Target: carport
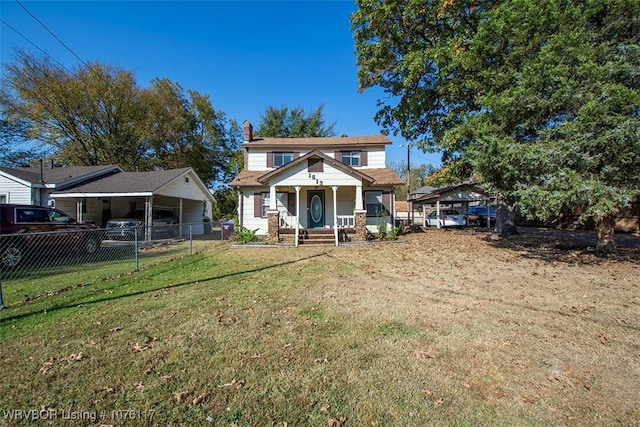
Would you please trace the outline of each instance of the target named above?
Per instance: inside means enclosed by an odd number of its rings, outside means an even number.
[[[76,218],[80,221],[91,221],[103,227],[109,219],[120,217],[135,209],[145,209],[145,229],[149,230],[152,223],[153,210],[161,208],[170,209],[179,217],[181,234],[183,224],[192,224],[192,234],[201,234],[205,233],[203,219],[211,219],[212,207],[215,201],[211,193],[191,168],[185,168],[161,171],[139,172],[121,172],[102,179],[84,183],[61,191],[55,191],[50,195],[58,208],[68,212],[76,211]],[[149,240],[151,235],[144,237]]]
[[[467,214],[467,226],[468,224],[468,208],[470,203],[477,203],[487,205],[491,205],[491,198],[483,188],[475,184],[467,183],[462,183],[445,187],[435,188],[430,192],[420,194],[416,197],[410,199],[415,206],[422,206],[423,227],[427,225],[427,207],[435,205],[436,214],[439,218],[442,205],[449,205],[453,207],[460,204],[464,206],[465,214]],[[490,228],[490,221],[487,221],[487,227]],[[439,222],[436,228],[440,228]]]

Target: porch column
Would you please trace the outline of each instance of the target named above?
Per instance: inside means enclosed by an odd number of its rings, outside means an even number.
[[[81,223],[84,222],[83,208],[84,206],[84,199],[79,199],[76,204],[76,220]]]
[[[355,204],[354,209],[357,210],[363,210],[363,201],[362,186],[358,184],[355,188]]]
[[[423,222],[422,226],[425,227],[427,226],[426,209],[426,205],[423,204],[422,207],[422,222]]]
[[[277,210],[277,197],[276,186],[270,186],[270,199],[269,210]]]
[[[436,214],[437,220],[436,225],[437,223],[437,228],[439,229],[441,228],[440,221],[440,202],[438,199],[436,202]]]
[[[178,227],[179,233],[179,237],[182,237],[182,233],[183,213],[183,200],[181,197],[179,200],[179,223]]]
[[[332,186],[333,196],[333,212],[334,230],[335,246],[338,246],[338,231],[337,210],[337,192],[338,186]]]
[[[354,239],[357,241],[365,241],[367,233],[366,232],[366,211],[364,208],[363,198],[362,185],[356,185],[355,190],[354,222],[355,234]]]
[[[300,221],[299,223],[300,199],[300,191],[301,187],[299,186],[295,186],[296,196],[296,214],[295,221],[296,219],[295,230],[295,236],[294,243],[295,247],[298,247],[299,241],[299,229]]]
[[[145,241],[149,241],[152,240],[152,229],[153,207],[153,196],[147,196],[145,202],[145,216],[144,225]]]

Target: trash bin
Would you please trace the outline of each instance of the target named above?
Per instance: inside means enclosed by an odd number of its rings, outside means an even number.
[[[222,240],[229,240],[230,236],[233,234],[234,228],[234,223],[231,221],[223,221],[222,224]]]

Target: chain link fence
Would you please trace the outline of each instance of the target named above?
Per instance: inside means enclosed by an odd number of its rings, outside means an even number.
[[[49,287],[65,287],[107,279],[135,271],[150,265],[166,262],[198,252],[210,245],[230,239],[233,233],[233,222],[207,222],[205,223],[160,225],[147,227],[113,227],[97,229],[30,233],[0,234],[0,307],[2,307],[2,286],[5,292],[13,286],[37,289],[40,283],[47,282]],[[4,305],[9,305],[5,298]]]

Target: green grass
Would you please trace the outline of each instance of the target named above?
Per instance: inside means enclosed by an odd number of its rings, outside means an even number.
[[[66,275],[27,283],[36,295],[53,283],[64,284],[61,291],[26,303],[8,288],[9,302],[20,302],[0,311],[0,368],[5,374],[0,386],[0,410],[46,408],[106,415],[105,424],[128,425],[252,425],[325,426],[344,418],[347,426],[446,425],[546,425],[559,420],[522,407],[506,408],[504,404],[487,398],[487,388],[510,388],[506,378],[479,391],[464,375],[479,360],[470,358],[464,344],[450,342],[460,331],[436,328],[394,306],[386,306],[378,301],[390,281],[379,266],[377,279],[365,287],[355,301],[349,291],[372,281],[370,256],[379,256],[385,262],[394,262],[401,247],[327,248],[232,249],[229,245],[216,244],[195,255],[158,263],[135,273],[109,275],[109,280],[96,279],[81,286]],[[113,411],[134,410],[134,420],[113,419]],[[365,252],[362,262],[357,261],[357,251]],[[87,425],[87,421],[66,421],[70,424]],[[6,416],[0,423],[12,424]]]

